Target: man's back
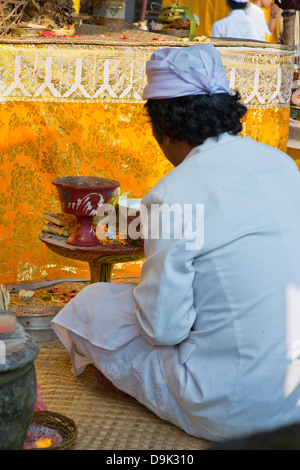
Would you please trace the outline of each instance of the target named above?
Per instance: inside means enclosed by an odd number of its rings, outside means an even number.
[[[190,414],[192,421],[203,428],[202,432],[208,439],[218,438],[286,425],[300,419],[299,399],[300,387],[299,379],[300,373],[299,348],[300,260],[299,236],[300,232],[300,175],[295,163],[286,155],[271,147],[258,143],[247,137],[231,136],[227,134],[215,141],[208,139],[203,145],[193,149],[184,161],[155,186],[154,192],[164,196],[169,203],[194,201],[204,205],[204,244],[192,262],[185,262],[189,252],[182,250],[181,240],[171,246],[160,277],[162,285],[157,325],[161,325],[168,309],[177,320],[173,332],[180,323],[180,307],[192,304],[197,314],[188,338],[181,342],[179,349],[160,348],[158,352],[160,362],[169,387],[177,399]],[[192,280],[193,289],[189,304],[187,295],[190,278],[182,275],[188,265],[193,273]],[[160,240],[156,260],[161,259],[165,242]],[[168,288],[170,277],[177,280],[177,291]],[[142,281],[135,292],[140,296],[144,287]],[[145,263],[154,263],[153,254]],[[176,303],[175,298],[186,301]],[[150,286],[153,293],[154,281]],[[170,338],[170,331],[164,330]]]
[[[220,20],[214,23],[212,28],[211,37],[230,38],[242,39],[255,40],[257,39],[257,34],[255,24],[253,20],[247,16],[244,10],[232,10],[227,17]]]

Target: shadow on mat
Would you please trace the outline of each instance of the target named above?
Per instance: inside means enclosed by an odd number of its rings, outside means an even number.
[[[214,444],[205,450],[300,450],[300,423],[265,432],[258,433],[247,437],[236,439],[226,441],[222,443]]]

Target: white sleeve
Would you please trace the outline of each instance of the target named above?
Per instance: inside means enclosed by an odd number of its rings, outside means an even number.
[[[143,216],[141,213],[141,223],[145,236],[145,261],[142,268],[141,281],[134,291],[135,300],[137,304],[136,311],[137,324],[145,340],[155,345],[174,345],[180,343],[188,336],[196,317],[193,293],[194,268],[193,261],[199,255],[202,244],[202,218],[201,213],[196,221],[195,215],[188,214],[183,217],[181,205],[168,205],[165,198],[152,191],[142,200],[142,206],[145,210]],[[157,212],[153,211],[153,206],[159,206],[160,218],[159,225]],[[159,226],[162,230],[160,237],[156,236],[155,229]],[[165,222],[170,219],[170,224]]]
[[[221,34],[221,33],[217,24],[218,23],[214,23],[212,27],[211,36],[212,37],[222,37]]]

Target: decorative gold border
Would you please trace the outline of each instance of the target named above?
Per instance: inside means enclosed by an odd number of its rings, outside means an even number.
[[[126,41],[119,43],[115,41],[85,41],[68,38],[32,38],[31,40],[18,38],[0,43],[0,62],[5,73],[2,77],[3,82],[7,80],[7,87],[0,97],[0,102],[15,101],[94,102],[111,103],[115,102],[130,103],[142,102],[142,90],[144,86],[144,66],[153,51],[166,46],[166,42],[150,41],[146,44],[142,44],[138,41],[134,43],[134,47]],[[213,42],[219,49],[226,72],[230,78],[230,87],[239,89],[248,108],[273,107],[289,107],[289,94],[292,83],[294,64],[294,52],[281,45],[276,48],[265,47],[257,48],[257,43],[245,42],[242,48],[239,42],[231,42],[232,46],[223,47],[225,41]],[[89,60],[97,57],[97,79],[95,83],[100,88],[95,94],[93,78],[88,80],[91,75]],[[70,81],[64,82],[61,65],[72,71]],[[57,80],[62,80],[62,89],[57,91]],[[173,47],[178,45],[183,46],[188,43],[170,42]],[[34,81],[28,81],[27,70]],[[35,66],[39,67],[39,77],[36,73]],[[265,87],[272,83],[270,90]],[[51,79],[55,76],[55,83]],[[121,75],[118,68],[123,71]],[[112,83],[109,77],[113,78]]]
[[[154,46],[169,46],[184,47],[194,45],[199,43],[195,41],[176,41],[176,39],[172,40],[156,40],[150,39],[146,41],[142,41],[138,39],[136,41],[128,40],[119,41],[117,40],[103,40],[103,38],[83,35],[79,37],[68,37],[64,38],[56,37],[49,38],[39,37],[13,38],[5,37],[0,37],[0,44],[60,44],[65,45],[69,44],[86,45],[103,45],[128,47],[129,46],[137,47],[153,45]],[[216,40],[209,38],[207,42],[211,43],[217,47],[245,47],[256,48],[277,49],[281,51],[291,52],[296,51],[296,47],[289,46],[276,43],[253,41]],[[131,30],[119,32],[119,34],[129,34],[130,36]]]

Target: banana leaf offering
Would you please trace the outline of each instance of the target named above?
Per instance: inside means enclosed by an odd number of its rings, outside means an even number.
[[[172,3],[166,6],[162,6],[161,11],[158,17],[158,21],[162,26],[163,33],[169,30],[187,30],[189,36],[194,36],[196,28],[199,21],[197,17],[193,15],[189,8],[182,6],[178,7],[177,3]]]

